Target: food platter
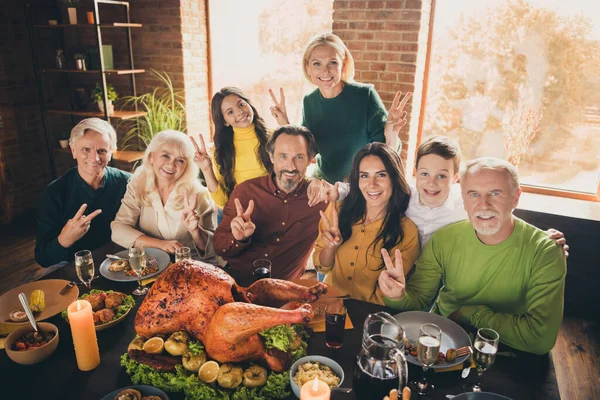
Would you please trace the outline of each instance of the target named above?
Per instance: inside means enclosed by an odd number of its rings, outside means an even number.
[[[107,279],[119,282],[134,282],[140,279],[136,276],[130,276],[122,271],[111,271],[109,270],[112,260],[107,258],[101,263],[99,270],[100,274]],[[158,271],[143,276],[143,280],[149,278],[161,273],[161,272],[167,268],[170,263],[170,259],[169,254],[159,249],[151,248],[146,248],[145,251],[147,256],[151,256],[156,258],[158,262]],[[128,257],[128,250],[124,250],[114,254],[120,257],[127,259]]]
[[[117,307],[113,308],[113,312],[117,312],[120,307],[130,307],[122,315],[117,318],[103,324],[95,325],[95,331],[102,331],[111,327],[123,321],[130,312],[135,306],[135,302],[134,298],[130,295],[125,295],[125,293],[122,293],[125,297],[122,303]],[[63,310],[62,315],[63,319],[68,323],[69,323],[66,310]],[[89,294],[93,293],[103,293],[107,294],[106,291],[98,290],[91,290],[93,291]],[[88,294],[85,294],[78,298],[80,300],[86,300]],[[114,292],[116,291],[107,291],[109,292]],[[120,294],[121,292],[115,292]]]
[[[41,312],[33,314],[36,321],[43,321],[59,313],[75,300],[79,294],[79,289],[76,285],[69,290],[66,294],[62,295],[59,292],[70,282],[66,280],[55,279],[53,280],[41,280],[25,284],[12,289],[0,296],[0,322],[10,325],[20,325],[30,323],[26,320],[23,322],[14,322],[8,319],[8,316],[11,311],[23,309],[18,297],[18,293],[24,293],[28,300],[33,290],[42,290],[45,295],[45,309]]]
[[[318,323],[325,321],[325,308],[330,304],[337,301],[341,301],[334,296],[341,296],[342,294],[340,290],[331,285],[328,285],[328,289],[326,294],[321,295],[318,301],[314,303],[310,303],[313,307],[314,314],[314,318],[311,320],[311,324]],[[320,281],[313,279],[298,279],[291,281],[302,286],[309,287],[313,286]]]
[[[394,317],[400,324],[404,330],[406,338],[412,343],[416,343],[418,339],[421,326],[426,323],[436,324],[441,328],[442,332],[440,352],[445,353],[450,348],[457,349],[464,346],[470,346],[472,343],[466,331],[457,324],[451,320],[436,314],[419,311],[409,311],[397,314]],[[446,368],[462,364],[470,355],[469,354],[458,357],[452,362],[445,361],[441,363],[433,365],[429,368],[436,369]],[[408,354],[406,356],[407,361],[418,366],[422,366],[415,356]]]
[[[169,397],[161,390],[152,386],[146,385],[133,385],[131,386],[123,387],[116,390],[104,396],[101,400],[114,400],[119,393],[124,390],[129,389],[134,389],[140,392],[142,396],[157,396],[161,398],[161,400],[169,400]]]

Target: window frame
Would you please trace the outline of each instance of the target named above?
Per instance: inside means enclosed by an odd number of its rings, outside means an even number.
[[[431,5],[431,10],[429,20],[428,35],[424,70],[423,85],[418,123],[416,138],[416,145],[414,151],[412,170],[412,177],[416,177],[416,160],[417,152],[423,137],[423,130],[427,100],[427,95],[429,84],[432,47],[434,27],[435,13],[437,0],[432,0]],[[598,179],[596,193],[590,192],[584,192],[572,191],[564,189],[558,189],[534,185],[522,184],[520,185],[524,192],[534,193],[559,197],[590,201],[596,202],[600,202],[600,179]]]

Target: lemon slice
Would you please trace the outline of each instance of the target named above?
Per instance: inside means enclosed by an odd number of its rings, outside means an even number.
[[[152,338],[147,340],[144,344],[142,348],[146,353],[151,354],[161,354],[164,348],[164,341],[162,338],[158,337],[154,337]]]
[[[216,381],[220,367],[218,363],[214,361],[208,361],[203,364],[200,368],[198,372],[198,377],[203,381],[207,383],[212,383]]]

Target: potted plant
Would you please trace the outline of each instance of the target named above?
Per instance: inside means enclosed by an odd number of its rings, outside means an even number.
[[[153,78],[162,82],[162,87],[157,86],[152,92],[136,96],[128,96],[123,98],[122,104],[131,106],[147,113],[144,116],[137,118],[135,124],[126,134],[124,138],[125,148],[134,147],[138,149],[144,150],[155,135],[161,131],[169,129],[184,132],[186,131],[186,112],[182,94],[174,89],[172,82],[167,73],[163,72],[161,73],[151,69],[150,74]]]
[[[99,110],[104,113],[104,99],[102,87],[101,83],[96,83],[91,95],[93,101],[95,101],[98,105]],[[111,84],[107,84],[107,91],[108,105],[107,103],[108,114],[112,114],[114,111],[113,101],[116,101],[118,97],[118,94],[114,88]]]
[[[69,23],[72,24],[77,24],[77,11],[76,6],[78,5],[79,1],[80,0],[63,0],[63,2],[67,8],[69,19]]]
[[[73,57],[74,57],[76,65],[76,69],[85,71],[86,69],[86,55],[83,53],[75,53]]]
[[[62,149],[63,148],[67,148],[69,145],[70,132],[66,131],[61,131],[56,134],[56,136],[57,138]]]

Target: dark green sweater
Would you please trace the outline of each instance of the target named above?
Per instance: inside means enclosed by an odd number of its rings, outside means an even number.
[[[315,138],[318,150],[317,161],[318,169],[316,175],[332,183],[343,180],[345,176],[350,173],[353,159],[359,150],[367,144],[373,142],[385,142],[384,130],[387,119],[387,114],[382,101],[372,85],[354,82],[344,84],[343,90],[337,97],[329,99],[323,97],[318,89],[305,96],[303,102],[303,125],[311,131]]]
[[[111,237],[110,223],[114,220],[126,190],[127,183],[131,175],[128,173],[112,167],[106,167],[102,187],[97,190],[92,189],[81,177],[76,167],[69,170],[66,174],[49,184],[44,193],[39,207],[35,254],[36,261],[43,267],[48,267],[61,261],[72,261],[75,252],[84,249],[93,250],[110,241]],[[98,209],[102,209],[102,213],[93,219],[90,229],[82,238],[69,248],[65,248],[60,245],[57,238],[68,220],[72,219],[83,203],[87,204],[85,215],[89,214]]]

